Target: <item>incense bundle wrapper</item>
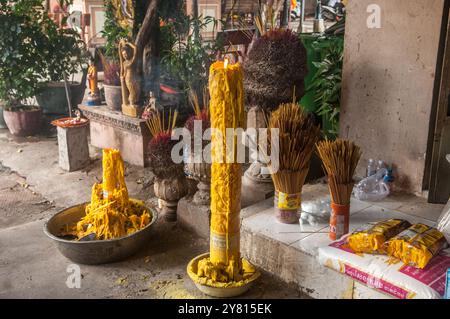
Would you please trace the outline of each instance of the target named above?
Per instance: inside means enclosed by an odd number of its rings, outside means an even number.
[[[301,192],[308,173],[308,168],[298,172],[281,171],[277,173],[277,178],[286,182],[276,186],[274,197],[274,208],[276,217],[279,222],[289,224],[297,223],[300,217],[301,209]],[[285,187],[286,184],[296,185],[292,187]]]
[[[345,234],[349,233],[350,211],[350,200],[351,194],[354,184],[353,182],[342,184],[338,183],[336,176],[329,176],[329,184],[332,201],[330,205],[331,206],[330,227],[329,238],[332,240],[336,240],[340,238]],[[342,196],[332,196],[337,191]]]
[[[350,212],[350,200],[354,184],[353,177],[357,165],[361,156],[360,148],[350,141],[341,139],[333,141],[324,140],[317,144],[317,150],[322,161],[325,170],[328,176],[328,183],[331,196],[331,213],[329,239],[336,240],[349,232]]]

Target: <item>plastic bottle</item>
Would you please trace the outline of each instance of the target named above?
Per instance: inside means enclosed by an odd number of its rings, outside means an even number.
[[[393,183],[395,179],[395,177],[393,175],[393,169],[392,167],[388,167],[387,170],[387,174],[384,176],[383,181],[389,185]]]
[[[376,172],[378,177],[378,175],[381,177],[377,180],[385,179],[384,178],[387,174],[387,169],[386,165],[383,160],[379,160],[377,161]],[[384,174],[378,174],[382,169],[385,173]]]
[[[378,160],[376,168],[376,172],[377,171],[383,168],[386,168],[386,166],[384,162],[385,161],[379,160]]]
[[[371,176],[377,173],[377,169],[375,165],[375,161],[373,159],[369,159],[366,173],[367,177]]]

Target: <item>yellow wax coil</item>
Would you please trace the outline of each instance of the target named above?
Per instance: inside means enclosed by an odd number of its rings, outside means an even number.
[[[92,188],[91,201],[85,208],[86,215],[79,221],[75,227],[74,232],[79,239],[94,233],[96,239],[104,240],[122,237],[133,233],[143,228],[149,224],[151,218],[151,214],[145,207],[143,202],[133,199],[129,199],[124,176],[124,164],[119,151],[114,149],[105,149],[103,152],[103,180],[101,184],[95,183]]]
[[[357,231],[351,234],[348,238],[348,246],[354,251],[359,253],[380,254],[385,253],[385,242],[409,227],[411,225],[408,221],[399,219],[391,219],[379,222],[367,230],[363,231]]]
[[[386,250],[388,255],[399,259],[406,264],[422,269],[426,267],[430,260],[448,245],[443,234],[436,229],[423,224],[414,224],[390,240],[386,244]]]

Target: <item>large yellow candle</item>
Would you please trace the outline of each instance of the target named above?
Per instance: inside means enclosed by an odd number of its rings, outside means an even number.
[[[239,274],[241,266],[239,241],[240,223],[239,213],[240,209],[241,177],[241,166],[237,161],[237,139],[235,135],[232,140],[233,144],[231,149],[226,150],[227,144],[226,129],[244,127],[245,123],[244,99],[243,94],[243,74],[240,64],[227,65],[222,62],[215,62],[210,68],[209,86],[210,94],[210,116],[212,132],[211,145],[212,166],[211,171],[211,222],[210,245],[210,261],[212,265],[222,269],[221,273],[225,272],[228,280],[236,281],[241,279]]]
[[[115,190],[121,188],[124,193],[124,195],[128,196],[125,182],[124,177],[124,168],[122,159],[119,151],[115,149],[104,149],[103,152],[102,167],[103,165],[103,174],[102,183],[103,195],[106,200],[112,197]]]

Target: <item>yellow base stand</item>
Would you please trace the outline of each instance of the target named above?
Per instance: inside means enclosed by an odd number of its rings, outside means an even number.
[[[225,298],[235,297],[243,294],[249,290],[257,279],[260,277],[260,273],[245,259],[241,259],[243,267],[242,280],[238,281],[232,281],[224,283],[222,282],[215,282],[209,278],[205,277],[200,277],[198,274],[198,268],[199,264],[202,260],[209,259],[210,255],[209,252],[196,257],[190,261],[187,267],[187,272],[189,276],[200,291],[212,297]]]
[[[122,113],[127,116],[135,118],[139,117],[138,116],[138,107],[134,105],[128,105],[122,104]]]

